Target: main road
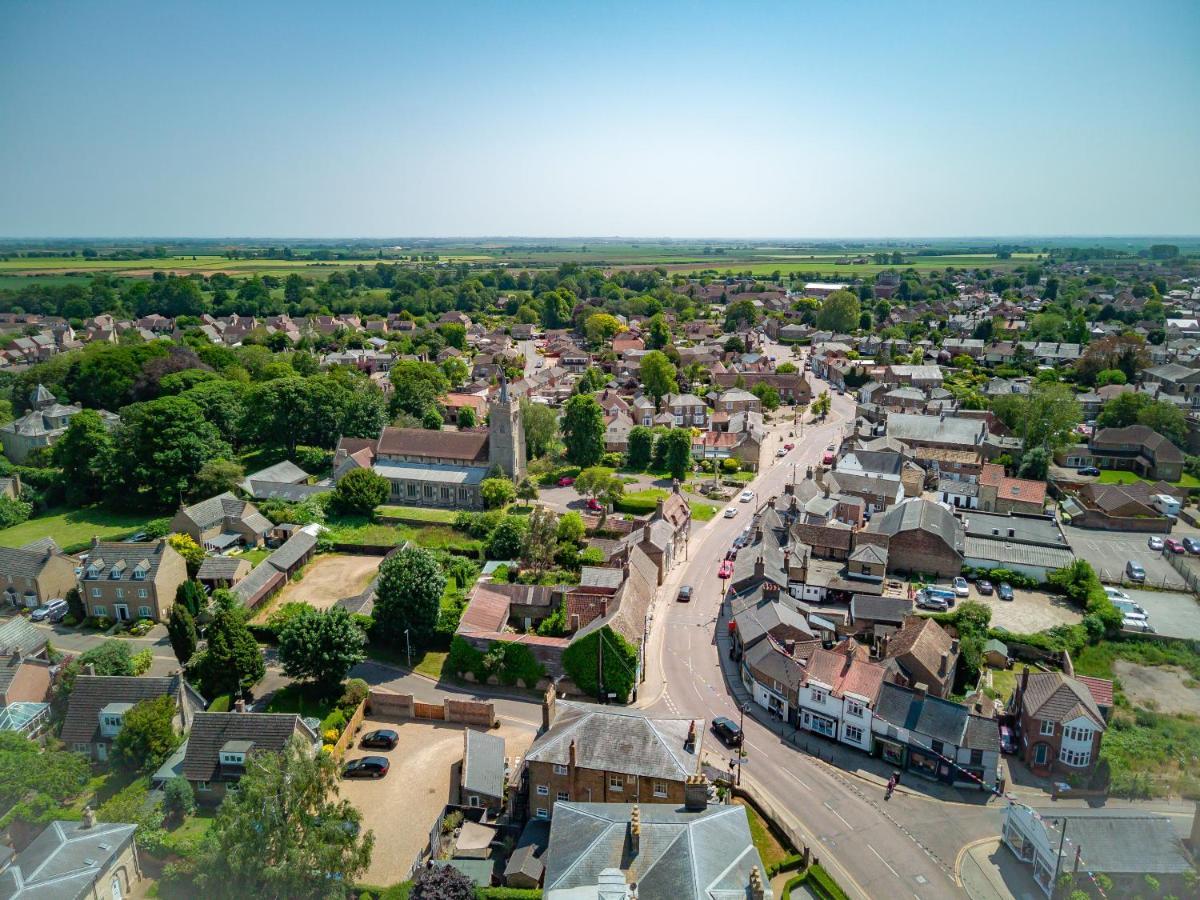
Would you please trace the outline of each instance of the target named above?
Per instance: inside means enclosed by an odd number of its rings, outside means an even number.
[[[999,833],[1000,816],[997,809],[979,805],[938,801],[913,793],[897,794],[885,806],[881,785],[821,762],[782,740],[774,730],[754,718],[755,708],[744,718],[746,762],[742,779],[756,787],[801,834],[850,895],[866,898],[890,897],[921,900],[964,896],[952,873],[956,849],[973,839]],[[732,519],[717,517],[693,533],[686,562],[673,571],[658,595],[650,637],[647,680],[640,690],[638,705],[660,715],[740,718],[737,703],[723,679],[716,634],[723,591],[716,573],[727,549],[749,520],[753,509],[779,493],[792,478],[804,478],[807,466],[818,463],[828,444],[836,443],[855,414],[852,400],[830,391],[834,409],[823,423],[805,424],[793,439],[786,417],[766,444],[762,472],[747,486],[756,492],[755,503],[734,503],[739,513]],[[693,600],[686,605],[674,601],[680,584],[693,586]],[[787,440],[797,446],[780,458],[774,455]],[[828,387],[813,377],[817,392]],[[723,768],[723,758],[711,760]]]

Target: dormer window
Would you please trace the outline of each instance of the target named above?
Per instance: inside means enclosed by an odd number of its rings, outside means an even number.
[[[224,752],[220,754],[220,760],[222,764],[244,765],[245,757],[243,753]]]
[[[115,567],[110,570],[109,575],[110,580],[119,580],[121,576],[121,570]]]
[[[89,579],[95,579],[99,577],[99,569],[94,565],[89,565],[86,570],[85,576]]]

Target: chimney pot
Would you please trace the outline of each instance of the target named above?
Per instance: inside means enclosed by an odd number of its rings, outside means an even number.
[[[234,711],[238,713],[246,713],[246,707],[245,700],[239,697],[234,703]]]
[[[922,682],[918,682],[912,685],[912,690],[915,698],[922,700],[926,698],[928,689],[926,684]]]
[[[942,652],[940,659],[939,672],[938,671],[939,677],[943,677],[947,674],[949,657],[950,656],[949,652]]]
[[[92,676],[96,676],[96,670],[94,664],[88,663],[85,667],[85,674]]]
[[[708,782],[704,775],[698,774],[688,775],[685,781],[685,809],[692,811],[702,811],[707,808],[708,796]]]
[[[94,827],[96,823],[96,816],[90,805],[86,805],[82,814],[82,827],[85,829],[89,829]]]
[[[636,803],[632,809],[630,816],[630,844],[631,854],[635,856],[640,852],[640,808]]]

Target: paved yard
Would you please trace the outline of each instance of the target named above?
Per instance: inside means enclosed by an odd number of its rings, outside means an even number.
[[[341,781],[341,794],[361,811],[365,827],[374,830],[376,840],[371,866],[362,881],[382,886],[404,880],[416,856],[426,847],[429,832],[442,809],[453,797],[452,777],[462,759],[464,725],[410,721],[399,722],[367,719],[363,723],[363,733],[380,727],[397,730],[400,740],[392,751],[349,749],[345,756],[346,761],[364,755],[385,755],[392,761],[389,773],[383,780],[349,779]],[[505,755],[511,759],[524,755],[534,736],[534,729],[507,725],[490,732],[506,739]]]
[[[1038,632],[1060,624],[1076,624],[1082,620],[1082,613],[1060,596],[1048,594],[1044,592],[1014,589],[1014,601],[1000,601],[994,592],[989,596],[980,596],[972,584],[970,599],[988,605],[992,611],[991,625],[1019,633]]]
[[[1180,592],[1166,591],[1136,590],[1127,586],[1122,590],[1145,609],[1151,624],[1157,633],[1173,637],[1200,639],[1200,602],[1192,594]]]
[[[1119,583],[1124,575],[1124,568],[1128,560],[1135,560],[1144,566],[1148,583],[1158,587],[1183,588],[1184,584],[1180,575],[1167,561],[1160,552],[1150,550],[1147,543],[1148,535],[1134,532],[1111,532],[1076,528],[1063,524],[1063,530],[1076,556],[1086,559],[1093,567],[1105,583]],[[1172,535],[1177,537],[1191,533],[1191,529],[1184,530],[1177,526]]]
[[[303,569],[303,576],[300,580],[289,582],[277,596],[256,616],[256,620],[265,620],[272,610],[290,602],[304,602],[320,610],[326,610],[338,600],[360,594],[374,577],[383,558],[378,556],[350,554],[323,554],[318,556]]]

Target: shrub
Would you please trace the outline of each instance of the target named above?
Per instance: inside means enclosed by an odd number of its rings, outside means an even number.
[[[361,678],[352,678],[346,682],[342,695],[338,702],[338,706],[344,710],[353,711],[366,698],[369,692],[369,684]]]
[[[177,776],[168,780],[164,788],[164,807],[168,813],[180,818],[191,813],[195,810],[195,801],[193,789],[190,782],[181,776]]]
[[[578,560],[580,565],[593,565],[591,566],[601,565],[604,561],[604,552],[598,547],[587,547],[578,554]]]
[[[135,675],[140,675],[149,670],[153,663],[153,652],[149,647],[133,654],[131,661]]]
[[[604,640],[603,667],[603,679],[606,692],[614,693],[617,699],[622,702],[629,697],[634,685],[638,659],[637,649],[607,625],[574,642],[563,652],[562,661],[564,670],[582,693],[595,696],[599,689],[597,677],[599,642]]]
[[[446,815],[443,819],[441,829],[443,834],[450,834],[463,824],[464,816],[461,811],[455,811]]]
[[[341,708],[335,708],[321,721],[320,730],[323,736],[330,731],[334,732],[334,741],[339,737],[345,728],[346,722],[346,716]]]

